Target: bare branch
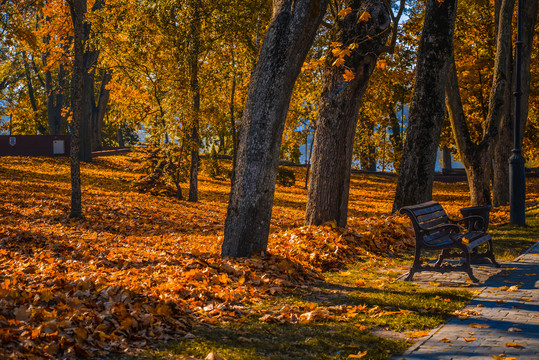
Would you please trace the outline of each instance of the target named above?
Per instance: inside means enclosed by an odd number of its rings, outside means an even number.
[[[401,17],[405,8],[406,0],[400,0],[399,9],[396,16],[394,15],[390,4],[388,0],[384,0],[384,3],[388,9],[390,15],[393,23],[392,33],[391,38],[390,45],[386,47],[386,52],[392,54],[394,53],[397,39],[398,35],[398,25]]]

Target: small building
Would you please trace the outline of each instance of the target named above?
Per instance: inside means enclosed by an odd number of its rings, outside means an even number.
[[[0,156],[49,156],[53,157],[60,156],[69,156],[70,152],[70,147],[71,135],[0,135]]]

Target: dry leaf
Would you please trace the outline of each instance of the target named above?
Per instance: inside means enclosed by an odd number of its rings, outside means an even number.
[[[490,328],[490,325],[486,324],[470,323],[472,324],[469,324],[470,327],[475,328]]]
[[[523,346],[524,345],[512,342],[509,342],[505,344],[507,347],[522,348]]]
[[[367,353],[367,351],[363,351],[362,353],[361,351],[356,354],[351,354],[347,357],[352,358],[363,358]]]

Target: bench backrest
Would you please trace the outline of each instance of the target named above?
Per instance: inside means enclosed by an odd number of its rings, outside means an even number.
[[[432,241],[442,238],[450,234],[450,230],[447,229],[435,232],[429,232],[428,236],[424,230],[425,229],[429,229],[439,225],[448,224],[452,223],[442,206],[438,202],[432,201],[421,203],[421,204],[411,206],[407,206],[400,209],[400,213],[406,213],[411,219],[414,229],[416,237],[416,241],[420,242],[421,241],[427,244]]]

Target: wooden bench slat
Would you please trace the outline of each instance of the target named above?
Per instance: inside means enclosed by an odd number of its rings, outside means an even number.
[[[428,222],[422,223],[420,225],[425,228],[429,229],[442,224],[446,224],[449,223],[447,219],[442,218],[438,218]]]
[[[434,212],[439,211],[444,209],[438,204],[436,205],[430,206],[413,211],[413,213],[417,216],[423,215]]]
[[[443,218],[448,219],[447,214],[442,210],[434,212],[428,214],[417,216],[417,219],[419,223],[422,223],[432,219]]]

